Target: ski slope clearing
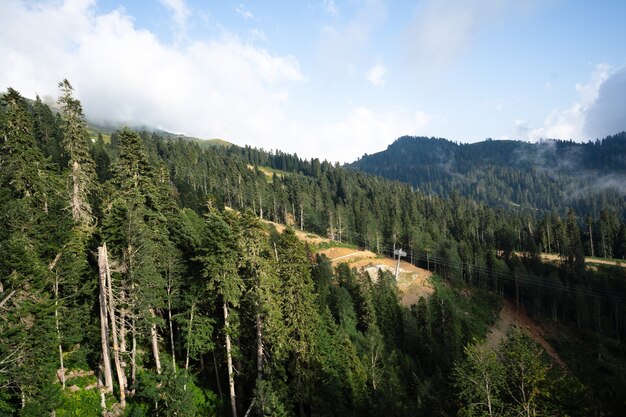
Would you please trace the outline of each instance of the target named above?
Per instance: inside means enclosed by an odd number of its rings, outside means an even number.
[[[377,279],[379,270],[389,271],[394,275],[397,262],[397,260],[377,255],[371,251],[337,247],[320,251],[321,254],[325,254],[332,262],[334,266],[344,262],[360,271],[366,270],[369,273],[373,280]],[[430,295],[435,291],[430,279],[432,272],[415,266],[410,263],[405,261],[400,262],[397,284],[401,298],[401,303],[407,307],[417,303],[421,297],[426,297]]]

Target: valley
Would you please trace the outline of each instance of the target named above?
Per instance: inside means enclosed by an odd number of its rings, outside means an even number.
[[[91,134],[69,81],[62,82],[57,114],[39,100],[28,101],[12,88],[2,97],[0,171],[0,384],[0,412],[22,416],[84,416],[308,415],[312,416],[453,415],[470,410],[483,393],[475,375],[497,381],[496,401],[510,414],[526,409],[560,416],[623,415],[626,366],[626,269],[617,261],[626,252],[626,228],[618,194],[589,194],[584,201],[596,208],[584,214],[548,189],[554,204],[541,208],[522,204],[512,207],[461,191],[437,193],[315,159],[306,160],[280,151],[269,152],[249,147],[205,145],[187,137],[126,128]],[[521,385],[519,369],[533,369],[532,400],[521,403],[508,393]],[[479,184],[510,189],[519,173],[502,169]],[[620,134],[593,146],[613,145],[610,161],[621,159]],[[406,253],[395,276],[398,263],[392,253],[402,247]],[[457,164],[461,154],[449,158],[451,170]]]

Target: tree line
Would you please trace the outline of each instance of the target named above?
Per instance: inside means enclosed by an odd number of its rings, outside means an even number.
[[[83,415],[179,415],[215,414],[246,415],[452,415],[461,407],[455,397],[440,394],[455,387],[450,373],[464,357],[464,345],[483,336],[498,309],[497,293],[513,297],[540,316],[578,325],[616,339],[624,336],[625,309],[606,300],[624,286],[623,270],[587,270],[581,260],[584,234],[575,215],[540,218],[483,205],[454,194],[449,200],[418,192],[406,185],[350,171],[320,160],[303,161],[295,155],[244,148],[203,148],[192,142],[162,138],[158,134],[121,129],[105,141],[103,135],[92,136],[70,82],[60,82],[59,113],[37,100],[31,103],[11,88],[2,96],[0,174],[0,412],[12,416],[70,415],[80,409]],[[383,273],[373,279],[344,265],[336,269],[295,237],[294,227],[383,252],[398,247],[426,251],[443,281],[433,296],[408,309],[400,305],[393,276]],[[596,251],[609,246],[616,257],[622,223],[607,211],[606,219],[591,219],[591,236]],[[536,259],[542,245],[551,245],[563,257],[561,267],[546,265]],[[264,218],[293,226],[280,234],[263,223]],[[472,288],[469,299],[450,288],[450,284]],[[593,294],[594,304],[575,296]],[[276,169],[270,178],[260,165]]]

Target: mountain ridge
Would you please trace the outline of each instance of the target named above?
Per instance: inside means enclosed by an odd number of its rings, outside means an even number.
[[[612,208],[626,216],[626,132],[621,133],[591,142],[581,143],[557,140],[544,140],[536,143],[491,139],[481,142],[466,144],[453,142],[446,139],[404,136],[397,139],[383,151],[363,157],[345,166],[349,169],[357,170],[404,182],[429,193],[447,196],[457,193],[495,206],[516,207],[545,211],[563,211],[568,207],[574,207],[579,214],[595,213],[605,200]]]

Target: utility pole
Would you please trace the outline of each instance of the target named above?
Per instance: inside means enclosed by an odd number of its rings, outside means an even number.
[[[394,256],[397,255],[397,263],[395,273],[395,277],[396,281],[398,280],[398,276],[399,270],[400,261],[401,257],[403,257],[407,255],[406,251],[405,253],[400,247],[400,249],[394,250]]]

